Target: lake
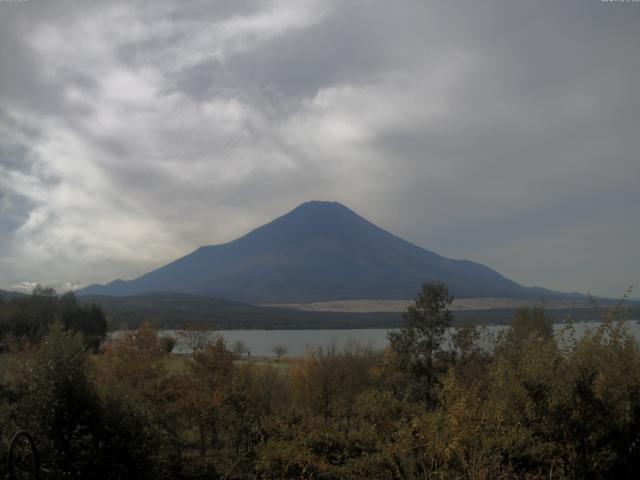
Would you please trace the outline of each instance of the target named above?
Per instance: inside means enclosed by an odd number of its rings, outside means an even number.
[[[207,338],[213,338],[217,335],[222,335],[231,348],[236,341],[243,341],[253,356],[274,356],[272,349],[276,346],[282,346],[287,349],[288,355],[297,356],[305,354],[309,349],[326,348],[334,347],[339,350],[343,350],[346,346],[353,345],[380,350],[387,346],[387,329],[361,329],[339,330],[223,330],[206,332]],[[181,331],[173,330],[163,330],[158,334],[175,337],[178,342],[173,352],[180,353],[190,353],[189,341]],[[598,326],[599,322],[574,323],[575,330],[578,337],[588,329],[592,329]],[[483,336],[488,344],[491,337],[507,327],[503,326],[486,326]],[[628,322],[630,331],[636,338],[640,340],[640,324],[635,321]],[[564,328],[565,324],[555,324],[554,328],[558,333]]]

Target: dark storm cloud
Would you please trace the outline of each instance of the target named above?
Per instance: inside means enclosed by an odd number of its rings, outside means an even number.
[[[599,2],[520,2],[324,1],[276,0],[269,2],[153,2],[50,2],[0,3],[0,110],[0,213],[0,288],[24,281],[103,281],[134,276],[201,245],[227,241],[311,198],[339,200],[384,227],[438,253],[481,261],[526,284],[615,295],[639,280],[640,268],[634,251],[640,228],[634,206],[639,203],[640,97],[637,93],[640,4]]]

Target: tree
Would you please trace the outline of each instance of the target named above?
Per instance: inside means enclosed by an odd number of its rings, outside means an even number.
[[[159,394],[158,389],[164,382],[167,376],[165,361],[168,355],[165,348],[161,345],[157,332],[146,322],[135,331],[128,331],[106,343],[102,361],[98,363],[97,382],[103,394],[111,395],[120,394],[134,399],[140,407],[154,410],[154,406],[158,403]]]
[[[11,332],[15,338],[21,341],[25,340],[31,343],[35,343],[39,341],[41,337],[47,333],[50,325],[54,322],[58,314],[59,304],[55,291],[51,288],[38,285],[35,288],[31,296],[22,298],[15,298],[8,302],[8,310],[6,314],[6,320],[7,324],[5,329]]]
[[[233,376],[234,366],[234,354],[228,349],[223,337],[218,335],[213,342],[208,343],[205,347],[194,352],[193,357],[193,362],[189,364],[190,368],[189,380],[193,382],[192,392],[189,396],[190,405],[189,412],[197,426],[198,432],[200,456],[205,457],[208,447],[217,439],[220,413],[220,407],[224,404],[226,392]]]
[[[276,361],[278,361],[279,362],[282,356],[287,354],[288,352],[287,348],[285,346],[281,345],[277,345],[273,347],[272,346],[272,351],[276,356]]]
[[[489,352],[487,339],[483,337],[483,332],[474,324],[470,322],[466,323],[456,328],[451,336],[451,343],[454,350],[451,352],[452,358],[455,362],[455,373],[459,382],[465,386],[469,387],[486,374],[486,370],[490,363],[491,356]]]
[[[111,433],[107,444],[116,466],[137,469],[145,463],[153,463],[154,469],[148,468],[145,476],[129,473],[115,478],[177,478],[172,472],[180,466],[181,458],[179,431],[183,419],[175,405],[189,390],[176,381],[178,376],[172,377],[166,366],[168,355],[155,330],[146,322],[135,331],[128,331],[112,338],[105,344],[103,356],[96,362],[96,384],[99,393],[107,405],[106,415],[110,424]],[[127,458],[136,458],[129,466]],[[163,476],[158,476],[158,471],[163,472]],[[138,456],[137,451],[145,451]]]
[[[508,339],[515,343],[520,343],[528,341],[533,336],[537,336],[548,340],[553,337],[553,321],[545,315],[543,308],[539,307],[527,308],[529,307],[520,307],[517,312],[508,334]]]
[[[179,334],[190,348],[193,355],[194,354],[204,349],[205,349],[210,340],[213,331],[209,329],[205,325],[189,321],[184,323],[183,329]]]
[[[402,316],[403,322],[400,331],[388,333],[391,349],[395,352],[399,368],[405,371],[408,377],[408,385],[407,394],[410,399],[421,401],[431,404],[435,399],[435,391],[438,381],[438,374],[443,372],[443,354],[442,345],[445,333],[451,322],[452,315],[448,308],[453,301],[453,297],[444,283],[440,282],[430,282],[423,284],[422,289],[413,305],[409,306]]]
[[[44,465],[62,477],[75,478],[95,478],[95,461],[94,456],[98,454],[102,425],[102,415],[99,397],[91,378],[88,361],[80,336],[65,332],[59,323],[53,323],[48,334],[42,340],[31,361],[27,363],[24,374],[21,378],[26,388],[26,394],[23,400],[18,406],[17,416],[18,424],[27,426],[38,439],[41,455]]]
[[[237,340],[233,345],[232,350],[236,357],[240,358],[246,353],[249,357],[250,355],[250,351],[248,347],[244,341],[240,340]]]
[[[171,353],[177,345],[177,339],[171,336],[161,336],[163,337],[159,337],[159,341],[162,347],[167,353]]]
[[[82,308],[84,319],[84,324],[80,330],[84,336],[84,344],[93,351],[97,352],[100,346],[106,337],[107,329],[107,323],[105,315],[101,308],[92,302],[91,304]]]

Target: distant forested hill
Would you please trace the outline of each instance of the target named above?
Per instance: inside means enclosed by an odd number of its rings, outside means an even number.
[[[18,298],[27,296],[26,294],[18,292],[2,290],[0,288],[0,299],[7,300],[7,299]]]
[[[144,294],[122,297],[95,295],[79,296],[80,301],[96,303],[104,310],[113,329],[125,327],[136,327],[147,320],[157,328],[182,328],[189,324],[197,324],[213,329],[288,329],[389,328],[399,325],[400,314],[396,313],[307,312],[293,309],[264,307],[208,297],[171,292],[152,292]]]

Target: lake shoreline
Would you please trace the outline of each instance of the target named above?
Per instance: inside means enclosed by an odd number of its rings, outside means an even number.
[[[347,347],[383,350],[388,344],[387,333],[398,328],[370,328],[368,329],[253,329],[207,330],[196,331],[198,335],[204,335],[206,340],[210,340],[219,335],[223,337],[231,349],[236,342],[243,342],[248,348],[252,356],[261,357],[273,357],[273,350],[277,345],[286,348],[288,356],[303,356],[311,350],[335,348],[340,351]],[[189,343],[190,330],[163,329],[158,331],[158,336],[169,336],[175,338],[177,342],[174,352],[178,354],[184,353],[191,354],[188,347]],[[578,338],[587,330],[595,328],[602,323],[598,321],[590,322],[576,322],[572,324]],[[507,325],[479,326],[489,342],[491,337],[508,327]],[[636,339],[640,339],[640,324],[636,321],[627,321],[629,331],[634,335]],[[561,332],[570,323],[555,323],[554,328],[555,332]],[[110,337],[116,337],[124,333],[123,329],[110,333]],[[453,333],[456,326],[452,326],[448,332]]]

